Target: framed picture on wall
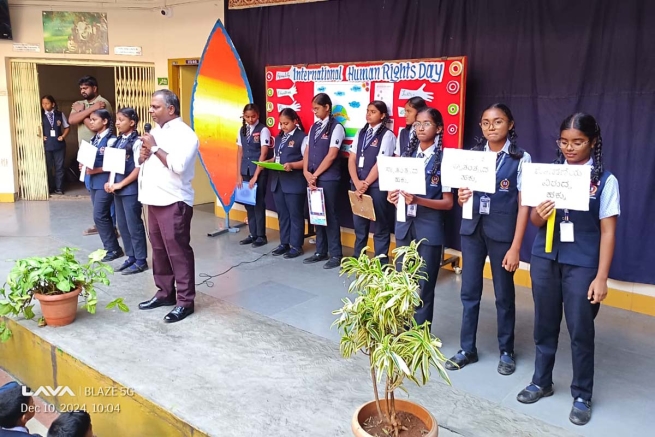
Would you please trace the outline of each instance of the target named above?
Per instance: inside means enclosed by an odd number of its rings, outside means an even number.
[[[105,55],[109,54],[107,13],[44,11],[43,16],[44,47],[46,53],[87,54]]]

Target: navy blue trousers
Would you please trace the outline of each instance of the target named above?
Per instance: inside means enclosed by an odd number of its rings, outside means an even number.
[[[255,238],[262,237],[262,238],[266,237],[266,208],[265,197],[267,186],[268,175],[266,171],[261,171],[257,179],[257,184],[255,205],[244,205],[247,212],[248,224],[250,235]],[[250,175],[242,175],[244,182],[249,182],[253,176]]]
[[[558,343],[562,314],[564,312],[571,341],[573,373],[573,379],[571,385],[572,398],[592,399],[594,368],[595,332],[594,320],[601,304],[591,304],[587,297],[588,290],[597,273],[596,269],[563,264],[543,258],[532,256],[530,269],[535,311],[534,336],[536,348],[535,370],[532,382],[541,387],[548,387],[553,383],[552,375]]]
[[[114,198],[113,194],[105,192],[104,189],[92,189],[90,190],[92,201],[94,222],[99,235],[103,244],[104,249],[109,252],[121,250],[120,249],[111,212]]]
[[[380,191],[378,187],[370,187],[365,194],[370,195],[372,199],[376,217],[375,225],[375,231],[373,235],[375,256],[383,255],[388,256],[390,245],[390,238],[392,226],[394,225],[390,211],[391,204],[387,201],[387,193]],[[354,256],[358,257],[363,249],[367,246],[371,221],[358,215],[353,214],[354,229],[356,238]],[[355,186],[350,186],[353,190]]]
[[[506,271],[502,266],[502,262],[507,252],[511,248],[511,243],[495,241],[485,234],[482,224],[478,223],[475,232],[470,236],[461,235],[461,241],[463,262],[462,277],[461,299],[463,306],[463,312],[461,332],[461,349],[467,352],[477,353],[476,341],[480,307],[483,288],[483,272],[487,254],[490,259],[495,296],[496,300],[498,345],[500,352],[514,353],[515,299],[514,273]]]
[[[50,151],[46,150],[45,152],[49,190],[63,190],[64,170],[64,164],[66,149],[62,149],[60,150]]]
[[[114,201],[116,212],[116,216],[118,227],[123,241],[125,253],[130,257],[145,261],[147,257],[147,245],[144,224],[142,220],[142,206],[138,199],[138,193],[131,195],[114,195]]]
[[[441,262],[442,246],[428,246],[425,241],[419,245],[418,252],[425,262],[423,269],[421,270],[427,274],[427,280],[423,280],[419,281],[420,291],[419,291],[422,302],[421,306],[417,307],[415,312],[414,319],[419,325],[428,320],[432,325],[434,309],[435,289]],[[416,235],[415,225],[412,225],[406,237],[402,239],[396,239],[396,247],[409,246],[412,240],[419,240],[423,237]],[[400,264],[397,262],[397,269],[400,269]]]
[[[332,257],[342,258],[342,249],[340,227],[337,211],[337,206],[339,202],[339,181],[321,181],[319,180],[315,186],[323,188],[327,226],[315,226],[316,234],[316,253],[323,255],[328,254]]]
[[[281,244],[289,245],[297,249],[301,250],[304,242],[304,233],[305,223],[304,212],[306,200],[306,194],[290,194],[284,193],[278,181],[277,189],[273,193],[279,221]]]

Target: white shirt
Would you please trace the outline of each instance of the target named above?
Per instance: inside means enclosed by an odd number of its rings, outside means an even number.
[[[390,130],[387,130],[384,134],[382,138],[381,143],[379,147],[378,155],[393,156],[394,152],[396,138]],[[355,136],[351,145],[350,153],[357,153],[358,143],[361,131],[360,129]],[[382,125],[380,124],[372,127],[373,129],[373,136],[375,136]]]
[[[142,204],[157,206],[167,206],[181,201],[192,207],[194,200],[194,190],[191,183],[194,176],[195,161],[199,146],[199,140],[194,131],[178,117],[169,121],[162,127],[157,126],[150,132],[159,148],[168,154],[166,159],[169,166],[165,166],[157,156],[150,156],[141,166],[141,170],[139,174],[139,200]]]
[[[523,163],[531,163],[531,157],[528,152],[524,151],[523,157],[521,158],[518,166],[517,175],[517,188],[520,193],[522,184],[522,167]],[[503,147],[501,151],[505,153],[498,164],[496,169],[498,170],[503,163],[505,159],[514,159],[509,156],[510,141],[508,139]],[[487,152],[491,151],[487,142],[483,150]]]
[[[135,165],[138,169],[141,165],[139,163],[139,158],[142,141],[139,139],[137,139],[132,146],[133,158]],[[120,135],[116,142],[116,146],[119,146],[118,145],[123,138],[129,138],[130,134],[126,135]]]
[[[401,156],[401,149],[400,140],[401,136],[400,134],[404,129],[405,131],[406,127],[403,127],[399,132],[399,134],[397,138],[394,153],[397,156]],[[410,129],[409,136],[410,142],[412,137],[415,133],[413,126]]]
[[[260,143],[262,147],[266,146],[266,147],[270,146],[271,142],[271,133],[268,127],[264,127],[260,133]],[[251,132],[253,132],[255,127],[259,122],[259,120],[251,125],[247,125]],[[242,147],[241,138],[240,133],[237,137],[237,143],[238,147]]]
[[[345,130],[343,126],[335,120],[334,122],[336,125],[332,135],[330,139],[330,148],[334,147],[339,148],[341,147],[345,138]],[[309,142],[310,135],[313,135],[310,128],[308,135],[304,138],[302,146],[301,146],[303,151],[305,150]],[[321,131],[325,130],[327,124],[329,120],[329,117],[328,117],[316,123],[320,123],[320,127],[318,127]]]
[[[69,124],[66,117],[64,113],[63,112],[61,113],[62,119],[62,128],[67,129],[65,128],[69,128]],[[47,119],[48,115],[48,114],[52,114],[54,118],[54,111],[44,111]]]
[[[416,154],[423,153],[425,157],[421,158],[417,158],[419,159],[423,159],[424,161],[424,167],[428,165],[432,157],[436,152],[436,144],[434,144],[424,150],[421,150],[420,145],[417,149],[417,150]],[[442,193],[447,193],[451,192],[451,188],[449,187],[442,186]]]
[[[600,220],[610,217],[616,216],[620,216],[620,196],[618,180],[614,175],[610,175],[607,179],[600,198],[599,217]],[[593,166],[593,158],[583,165]],[[569,165],[565,159],[564,165]]]

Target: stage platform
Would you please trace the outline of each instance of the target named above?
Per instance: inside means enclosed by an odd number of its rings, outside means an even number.
[[[338,353],[338,333],[329,327],[347,289],[337,271],[302,265],[302,259],[286,260],[264,255],[259,261],[243,265],[213,280],[213,287],[199,286],[195,314],[179,324],[167,325],[161,320],[168,310],[138,311],[137,303],[152,296],[155,290],[151,272],[133,276],[113,275],[111,286],[99,292],[98,312],[93,316],[80,311],[75,324],[60,328],[38,328],[33,320],[13,323],[15,338],[0,347],[0,367],[34,388],[41,385],[68,386],[78,391],[75,399],[66,396],[54,402],[85,403],[88,410],[94,408],[94,430],[98,437],[235,436],[287,437],[304,435],[350,436],[350,416],[358,406],[372,398],[366,357],[344,360]],[[514,397],[530,380],[534,360],[532,301],[529,289],[517,289],[517,373],[507,378],[496,373],[495,311],[491,292],[485,292],[478,337],[480,362],[458,372],[451,372],[452,388],[434,379],[426,388],[409,387],[411,398],[427,407],[440,422],[440,436],[585,436],[648,435],[654,423],[651,394],[655,384],[655,318],[612,308],[602,308],[597,320],[596,380],[593,419],[586,427],[576,427],[568,422],[571,400],[568,386],[571,378],[570,344],[564,324],[555,372],[556,395],[529,406],[519,404]],[[53,254],[64,246],[80,247],[84,255],[100,246],[99,236],[82,237],[82,231],[91,225],[91,202],[61,200],[0,204],[0,259]],[[276,247],[277,235],[271,231],[268,246],[256,249],[237,245],[245,232],[209,238],[205,235],[223,221],[213,216],[213,205],[196,208],[191,232],[198,274],[218,274],[243,261],[252,261]],[[443,352],[449,357],[458,349],[461,308],[458,292],[461,278],[442,269],[438,282],[434,333],[444,341]],[[132,312],[104,311],[104,304],[116,297],[124,297]],[[5,278],[12,264],[0,261],[0,277]],[[98,388],[115,387],[112,396],[99,396]],[[121,412],[106,412],[108,405],[121,405]],[[314,247],[307,244],[304,251],[311,253]],[[492,290],[490,281],[485,281],[486,291]],[[85,389],[96,396],[84,396]]]

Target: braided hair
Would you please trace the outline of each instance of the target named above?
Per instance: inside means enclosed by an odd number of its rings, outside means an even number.
[[[509,156],[514,159],[522,159],[524,152],[517,144],[517,135],[515,127],[515,123],[513,115],[509,107],[502,103],[494,103],[485,108],[482,114],[483,114],[492,109],[497,109],[503,112],[512,126],[509,130],[507,139],[510,141],[509,151]],[[476,146],[473,147],[473,150],[477,150],[479,151],[484,150],[484,147],[487,141],[484,136],[476,139]]]
[[[567,117],[562,123],[560,127],[560,133],[569,129],[574,129],[578,130],[588,137],[592,150],[591,156],[593,161],[591,176],[591,182],[597,185],[604,171],[604,167],[602,157],[602,139],[600,127],[594,117],[588,114],[582,113],[576,113]],[[554,162],[561,164],[565,162],[565,157],[560,148],[557,149],[557,158]]]
[[[134,127],[132,133],[133,134],[137,134],[138,136],[137,127],[139,123],[139,117],[137,112],[133,108],[129,107],[126,107],[121,109],[117,112],[128,118],[129,120],[134,121]]]
[[[113,123],[111,113],[106,109],[98,109],[93,112],[95,115],[104,120],[107,120],[107,129],[111,135],[112,131],[113,133]],[[96,134],[97,136],[97,131]]]
[[[244,106],[243,112],[245,115],[245,112],[250,111],[254,111],[257,115],[258,116],[260,115],[260,111],[258,106],[254,103],[250,103]],[[245,120],[245,117],[242,116],[242,126],[240,131],[242,136],[246,136],[247,134],[247,124]]]
[[[379,142],[383,138],[387,131],[391,131],[388,126],[391,121],[390,116],[389,118],[388,108],[385,102],[377,100],[375,100],[371,102],[370,101],[369,106],[373,106],[385,117],[381,120],[381,124],[371,141],[373,141],[377,138]],[[367,122],[362,129],[362,132],[366,132],[370,126]]]
[[[312,101],[314,103],[321,106],[329,106],[328,122],[323,133],[328,134],[330,131],[332,126],[335,121],[332,114],[333,108],[333,104],[331,99],[329,95],[325,93],[320,93],[315,95]]]

